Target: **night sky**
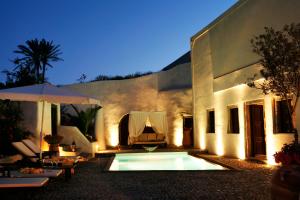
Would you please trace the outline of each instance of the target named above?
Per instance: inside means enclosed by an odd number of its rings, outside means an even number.
[[[26,40],[35,38],[53,40],[55,44],[61,45],[63,62],[53,63],[54,68],[47,71],[47,76],[51,83],[58,84],[75,83],[82,73],[86,73],[88,81],[101,74],[108,75],[124,75],[137,72],[158,71],[185,53],[190,49],[190,37],[207,25],[238,0],[0,0],[0,71],[14,68],[10,61],[17,56],[13,52],[18,44],[23,44]],[[5,76],[1,73],[0,81],[4,81]]]

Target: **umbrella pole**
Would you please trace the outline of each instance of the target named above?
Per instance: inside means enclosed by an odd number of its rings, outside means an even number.
[[[40,159],[42,159],[42,150],[43,136],[43,131],[44,117],[44,113],[45,101],[42,101],[43,105],[42,103],[42,119],[41,123],[40,138]]]

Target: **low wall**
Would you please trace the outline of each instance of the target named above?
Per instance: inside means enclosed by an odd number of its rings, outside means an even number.
[[[66,144],[71,145],[73,141],[76,143],[76,147],[80,148],[80,152],[93,153],[93,145],[80,131],[77,127],[69,126],[59,126],[58,129],[58,135],[59,135],[63,136],[63,140],[61,142],[62,144]]]
[[[119,132],[118,128],[121,118],[132,111],[166,111],[167,113],[169,129],[169,133],[167,133],[168,143],[173,144],[180,147],[182,143],[178,138],[182,138],[183,131],[182,128],[182,113],[192,113],[192,101],[191,74],[190,63],[185,64],[181,64],[167,71],[160,72],[137,78],[122,80],[97,81],[95,82],[75,84],[62,86],[99,99],[102,107],[96,123],[97,135],[99,150],[105,149],[108,147],[116,147],[119,143]]]

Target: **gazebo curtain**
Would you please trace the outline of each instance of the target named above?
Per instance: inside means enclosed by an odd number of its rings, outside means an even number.
[[[129,132],[129,137],[135,137],[139,136],[143,132],[148,116],[148,112],[131,112],[129,116],[129,126],[128,124]]]
[[[151,124],[151,126],[156,133],[165,134],[166,136],[167,130],[167,121],[165,112],[149,112],[149,120]]]
[[[129,136],[128,140],[130,144],[130,138],[137,137],[142,134],[146,124],[147,119],[149,119],[151,126],[156,133],[158,133],[166,135],[167,131],[167,124],[166,113],[164,112],[148,112],[136,111],[132,111],[129,116],[129,127],[128,125],[129,132]]]

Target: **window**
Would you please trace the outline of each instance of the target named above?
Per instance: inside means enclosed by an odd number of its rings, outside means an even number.
[[[207,133],[215,133],[215,114],[214,110],[211,110],[207,112]]]
[[[274,132],[277,133],[291,133],[292,131],[292,119],[290,115],[289,116],[288,106],[286,102],[287,101],[277,101],[275,102],[274,111]],[[291,103],[290,101],[287,102]]]
[[[228,129],[228,133],[239,133],[239,125],[238,108],[236,107],[231,107],[233,108],[229,108],[229,116]]]

